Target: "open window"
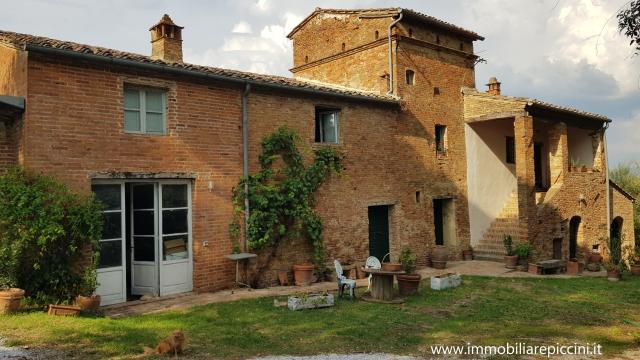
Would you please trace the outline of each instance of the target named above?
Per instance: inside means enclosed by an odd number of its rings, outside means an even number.
[[[315,143],[338,143],[339,135],[339,116],[340,110],[336,109],[316,108],[315,133]]]
[[[436,152],[439,154],[446,154],[447,146],[447,129],[445,125],[435,125],[435,140]]]

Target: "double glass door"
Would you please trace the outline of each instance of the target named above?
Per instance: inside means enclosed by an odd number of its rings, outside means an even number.
[[[131,294],[136,295],[158,295],[162,296],[192,290],[191,242],[190,237],[191,220],[190,201],[190,185],[183,183],[130,183],[130,218]]]

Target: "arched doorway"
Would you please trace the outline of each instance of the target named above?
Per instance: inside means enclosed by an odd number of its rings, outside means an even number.
[[[610,231],[610,249],[612,257],[619,259],[621,258],[622,236],[623,218],[619,216],[614,218],[611,224]]]
[[[572,259],[577,258],[577,252],[578,240],[580,233],[581,217],[575,216],[571,218],[569,226],[569,258]]]

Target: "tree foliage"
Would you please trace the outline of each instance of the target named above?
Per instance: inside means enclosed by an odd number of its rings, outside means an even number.
[[[70,301],[93,281],[95,289],[95,264],[98,258],[98,242],[102,229],[101,205],[91,196],[86,196],[73,193],[63,184],[43,175],[18,168],[13,168],[0,177],[0,287],[7,286],[19,287],[26,291],[26,295],[38,303],[59,302]],[[93,251],[92,261],[85,272],[79,265],[88,263],[86,257],[89,251]]]
[[[640,247],[640,164],[637,162],[630,162],[628,163],[623,163],[619,164],[614,168],[610,170],[610,179],[639,201],[634,202],[634,219],[635,241]]]
[[[617,14],[618,26],[619,31],[630,39],[630,45],[635,47],[636,53],[640,52],[640,0],[630,1],[628,8],[627,6]]]
[[[233,191],[234,216],[229,228],[229,232],[234,243],[234,248],[238,248],[238,239],[241,233],[240,218],[243,213],[245,197],[245,183],[249,188],[249,203],[250,213],[247,230],[248,246],[252,251],[269,246],[277,246],[279,241],[286,238],[305,237],[312,245],[314,249],[313,261],[318,271],[324,271],[325,252],[322,236],[323,225],[321,218],[314,212],[315,192],[333,172],[337,173],[341,172],[341,157],[334,148],[326,146],[315,149],[313,162],[306,167],[297,146],[299,136],[284,126],[262,140],[262,152],[259,158],[261,170],[247,178],[242,178]],[[277,166],[278,159],[282,159],[284,166]]]

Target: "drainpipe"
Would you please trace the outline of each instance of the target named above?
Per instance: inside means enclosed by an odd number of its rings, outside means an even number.
[[[604,158],[604,166],[606,181],[606,195],[607,227],[607,239],[610,234],[611,221],[610,196],[609,170],[608,153],[606,137],[606,131],[611,123],[608,122],[607,121],[602,129],[603,136]]]
[[[245,83],[245,87],[242,96],[242,133],[243,155],[243,176],[246,180],[249,176],[248,133],[248,109],[247,100],[252,86],[248,83]],[[244,203],[245,211],[245,237],[244,235],[245,245],[244,250],[247,251],[248,247],[248,234],[247,229],[248,229],[250,209],[249,204],[249,187],[247,182],[245,181],[244,189],[245,197]]]
[[[387,93],[389,95],[393,95],[393,91],[394,87],[393,82],[394,81],[393,76],[393,68],[392,45],[392,29],[396,24],[402,20],[403,16],[402,9],[400,9],[398,18],[391,23],[388,28],[388,54],[389,60],[388,58],[389,66],[389,89]]]

